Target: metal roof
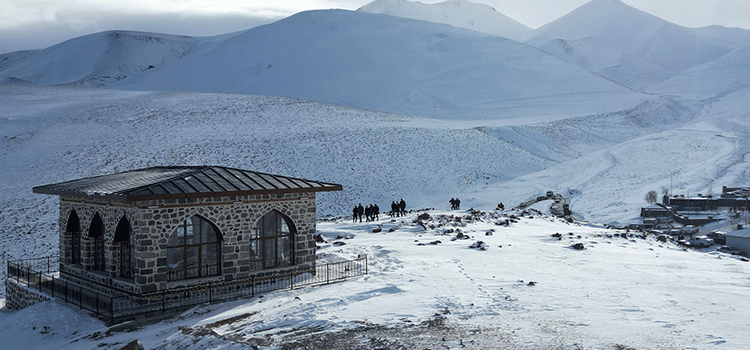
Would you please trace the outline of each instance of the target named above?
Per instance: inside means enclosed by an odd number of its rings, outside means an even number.
[[[128,202],[156,199],[171,199],[283,193],[302,192],[341,191],[342,185],[225,167],[219,166],[172,166],[168,167],[153,167],[94,177],[34,187],[34,193],[68,196],[85,197],[100,196],[106,199]]]

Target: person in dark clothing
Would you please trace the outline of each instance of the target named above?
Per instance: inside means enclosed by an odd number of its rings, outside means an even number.
[[[360,203],[357,208],[358,213],[358,217],[360,224],[362,221],[362,217],[364,213],[364,208]]]
[[[379,206],[376,204],[374,204],[373,209],[373,215],[375,220],[379,220]]]
[[[455,201],[456,210],[460,210],[460,199],[458,198],[456,198]]]
[[[453,198],[452,197],[449,201],[450,205],[450,209],[453,210],[455,210],[455,199]]]
[[[406,202],[402,198],[399,204],[399,208],[401,213],[401,215],[405,215]]]
[[[370,222],[371,220],[371,206],[369,205],[364,208],[365,212],[366,222]]]
[[[352,215],[353,221],[354,222],[356,222],[358,214],[358,207],[355,205],[353,209]]]

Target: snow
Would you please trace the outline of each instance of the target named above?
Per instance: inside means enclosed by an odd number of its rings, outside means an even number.
[[[361,7],[358,11],[369,12],[414,19],[437,23],[441,23],[507,38],[519,41],[533,30],[486,5],[462,0],[451,0],[433,4],[427,4],[403,0],[376,0]]]
[[[196,91],[292,97],[411,116],[457,120],[477,119],[490,120],[533,116],[539,118],[561,118],[624,109],[650,96],[637,93],[534,48],[515,41],[450,26],[357,11],[328,10],[303,12],[274,23],[223,37],[207,38],[174,37],[158,34],[123,32],[105,32],[71,40],[41,51],[20,64],[0,72],[0,80],[11,77],[41,84],[71,84],[143,91]],[[82,52],[86,53],[85,61],[75,57]]]
[[[664,80],[683,71],[718,58],[738,47],[739,43],[715,38],[707,33],[719,33],[720,31],[701,30],[682,27],[636,9],[618,0],[593,0],[562,17],[535,30],[523,41],[551,53],[561,58],[579,65],[632,88],[641,89]],[[721,32],[732,38],[736,37],[735,33]]]
[[[343,348],[369,348],[378,333],[366,330],[374,325],[395,329],[408,329],[425,320],[441,319],[449,328],[439,333],[427,326],[418,337],[393,337],[388,340],[404,344],[456,348],[463,342],[471,348],[570,348],[611,349],[618,345],[637,349],[744,348],[750,346],[744,334],[750,330],[742,306],[748,295],[750,265],[725,253],[685,250],[672,243],[662,243],[651,237],[643,237],[594,225],[572,224],[534,212],[483,212],[430,210],[423,230],[415,221],[421,210],[400,218],[385,218],[373,223],[352,223],[346,218],[318,223],[318,230],[327,240],[318,251],[322,261],[352,258],[366,253],[369,261],[369,275],[330,285],[274,292],[258,297],[198,307],[148,326],[120,326],[127,331],[111,331],[97,320],[50,301],[17,312],[0,314],[0,335],[10,347],[22,344],[27,349],[56,348],[60,349],[91,348],[101,344],[107,349],[116,349],[136,338],[146,348],[230,349],[264,342],[268,349],[281,348],[286,343],[301,342],[311,349],[322,348],[320,337],[335,338],[343,332],[360,329],[361,336],[337,344]],[[332,245],[338,236],[349,236],[344,245]],[[485,242],[486,250],[469,248],[478,241]],[[509,226],[497,226],[497,221],[514,220]],[[585,251],[570,248],[575,243],[583,243]],[[457,229],[470,239],[455,239]],[[375,227],[383,227],[382,233],[371,233]]]
[[[748,265],[735,257],[707,249],[695,251],[605,228],[604,224],[622,225],[636,222],[649,190],[671,189],[674,194],[716,194],[722,186],[745,187],[750,183],[750,90],[748,84],[748,30],[718,27],[682,28],[636,10],[617,0],[597,0],[534,32],[530,42],[571,63],[519,42],[453,26],[359,11],[310,11],[264,26],[221,36],[201,38],[114,30],[78,38],[41,50],[0,55],[0,203],[0,261],[53,254],[58,251],[58,198],[30,193],[33,186],[157,165],[221,165],[343,184],[344,191],[319,195],[316,202],[320,219],[349,213],[353,203],[377,203],[383,208],[394,199],[405,198],[409,208],[435,208],[425,229],[415,224],[416,215],[361,224],[343,218],[318,222],[318,230],[330,239],[319,251],[320,262],[368,256],[371,274],[334,285],[288,291],[196,308],[168,319],[111,328],[77,310],[50,302],[15,312],[0,312],[0,348],[119,348],[136,338],[147,348],[243,348],[261,341],[270,347],[347,348],[490,348],[545,349],[567,348],[618,349],[749,348],[743,302],[748,299]],[[502,201],[508,209],[550,191],[564,195],[578,223],[572,224],[549,218],[549,200],[532,205],[534,211],[506,227],[495,224],[518,212],[484,213],[469,221],[470,211],[447,212],[449,197],[460,197],[463,208],[492,209]],[[402,16],[416,17],[410,6],[479,24],[478,5],[458,0],[431,5],[379,0],[369,5],[385,12],[402,5]],[[330,243],[339,235],[352,237],[339,246]],[[457,229],[474,238],[453,241]],[[583,242],[583,252],[570,247]]]

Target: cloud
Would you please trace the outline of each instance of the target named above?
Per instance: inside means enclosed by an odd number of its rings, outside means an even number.
[[[272,10],[262,11],[240,11],[228,12],[222,11],[206,12],[196,11],[139,13],[129,10],[116,13],[108,13],[104,11],[81,11],[57,10],[53,16],[39,17],[34,21],[27,20],[10,28],[3,28],[0,38],[0,54],[19,50],[42,49],[69,39],[93,33],[110,30],[129,30],[193,36],[212,36],[250,29],[259,25],[271,23],[289,15]]]

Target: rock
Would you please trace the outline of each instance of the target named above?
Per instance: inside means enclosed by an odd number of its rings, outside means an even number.
[[[474,243],[469,247],[471,248],[483,250],[486,250],[487,248],[486,243],[485,243],[482,241],[478,241]]]
[[[324,236],[323,238],[322,234],[319,233],[315,235],[314,238],[317,243],[324,243],[325,241]]]
[[[573,248],[577,250],[584,250],[585,248],[583,244],[584,243],[575,243],[577,244],[572,245],[572,249]]]
[[[537,283],[533,281],[529,281],[527,285],[530,286],[535,286],[536,284]]]
[[[382,228],[379,227],[372,230],[373,233],[378,233],[382,231]]]
[[[143,346],[137,341],[139,340],[134,340],[132,341],[120,349],[121,350],[144,350]]]
[[[392,232],[396,231],[396,228],[395,227],[391,227],[388,232]]]
[[[428,213],[424,213],[420,215],[419,214],[418,219],[422,220],[426,220],[430,218],[430,215]]]
[[[346,242],[336,241],[332,243],[335,246],[342,246],[347,244],[345,243]]]

